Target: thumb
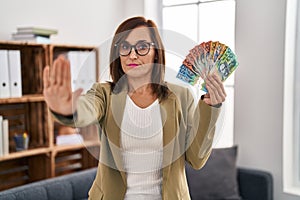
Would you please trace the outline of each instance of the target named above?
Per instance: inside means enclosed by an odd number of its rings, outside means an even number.
[[[80,88],[78,89],[72,93],[72,102],[73,106],[72,110],[73,108],[73,113],[76,111],[77,107],[77,100],[78,100],[80,96],[83,91],[83,90],[84,89]]]
[[[206,104],[211,105],[211,99],[209,93],[207,93],[203,96],[203,100]]]
[[[83,91],[83,90],[84,89],[80,88],[76,90],[72,93],[73,102],[76,102]]]

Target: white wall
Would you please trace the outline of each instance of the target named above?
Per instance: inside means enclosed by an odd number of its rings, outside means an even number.
[[[52,41],[56,43],[87,44],[97,45],[107,38],[110,37],[119,22],[124,16],[124,12],[122,6],[122,1],[114,0],[106,1],[88,0],[84,1],[72,0],[63,0],[65,1],[54,0],[50,1],[46,0],[28,0],[24,1],[14,0],[9,1],[7,0],[3,0],[0,4],[0,17],[2,20],[0,28],[0,39],[5,40],[10,39],[11,33],[16,31],[16,27],[21,26],[29,26],[33,25],[45,27],[51,27],[59,30],[59,34],[52,37]]]
[[[89,0],[82,1],[76,0],[28,0],[24,1],[16,0],[2,0],[0,3],[0,17],[1,21],[0,32],[0,40],[10,40],[12,32],[15,32],[18,26],[31,26],[33,25],[58,29],[59,31],[58,35],[51,36],[54,43],[84,44],[91,45],[99,45],[104,41],[111,37],[113,33],[121,21],[130,16],[142,14],[144,11],[143,0],[111,0],[107,1]]]
[[[284,52],[286,0],[237,0],[236,51],[240,64],[236,74],[235,91],[235,141],[239,146],[238,165],[252,168],[263,169],[272,172],[274,179],[274,200],[295,200],[300,198],[298,197],[283,193],[283,179],[282,175],[283,145],[283,94],[284,60]]]
[[[11,33],[16,32],[16,28],[20,26],[40,26],[42,27],[58,29],[58,34],[51,36],[51,42],[59,44],[88,45],[97,46],[100,50],[100,72],[105,74],[100,78],[107,79],[108,77],[107,72],[109,51],[110,45],[110,40],[118,25],[126,18],[136,15],[142,15],[144,12],[144,5],[143,0],[108,0],[110,1],[88,0],[83,1],[75,0],[28,0],[24,1],[16,0],[2,0],[0,3],[0,17],[1,21],[0,26],[0,40],[11,40]]]

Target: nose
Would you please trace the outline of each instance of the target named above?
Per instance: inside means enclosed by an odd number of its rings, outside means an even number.
[[[130,59],[136,59],[137,58],[137,54],[134,47],[131,47],[131,50],[129,55],[130,57]]]

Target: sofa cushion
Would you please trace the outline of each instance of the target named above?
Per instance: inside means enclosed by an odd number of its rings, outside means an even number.
[[[8,192],[6,191],[0,193],[0,199],[11,200],[18,200],[35,199],[47,199],[47,192],[45,188],[39,187],[22,187],[20,190],[18,186],[17,188],[10,189]]]
[[[4,199],[7,200],[38,200],[42,199],[43,200],[80,200],[88,198],[88,192],[92,184],[96,174],[97,168],[89,169],[74,173],[58,177],[48,179],[13,188],[0,192],[0,200]]]
[[[192,200],[205,200],[222,199],[239,200],[240,198],[237,177],[237,169],[236,165],[237,151],[237,146],[233,146],[233,147],[213,149],[211,154],[207,162],[203,168],[199,170],[195,170],[188,164],[186,164],[186,170],[189,189]]]
[[[48,199],[55,200],[72,200],[74,199],[73,194],[72,186],[68,180],[65,180],[61,179],[60,181],[52,182],[45,185],[43,186],[46,188],[47,192]]]
[[[81,173],[73,173],[69,180],[71,182],[73,190],[73,195],[74,199],[79,200],[83,199],[87,199],[89,191],[95,178],[97,167],[95,167],[95,168],[83,171],[79,172]]]

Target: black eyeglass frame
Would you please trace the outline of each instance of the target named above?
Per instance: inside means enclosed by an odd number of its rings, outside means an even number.
[[[121,56],[127,56],[131,54],[132,50],[133,47],[135,52],[135,53],[140,56],[145,56],[150,52],[150,48],[151,46],[155,46],[155,43],[153,42],[140,41],[138,42],[134,45],[131,45],[127,42],[129,46],[130,48],[130,52],[129,50],[128,54],[120,54],[120,50],[118,49],[120,57]],[[149,45],[147,52],[144,54],[140,54],[137,49],[136,46],[137,45],[141,43],[144,43]],[[124,42],[116,43],[114,46],[119,48],[120,44],[122,44],[122,43],[127,41],[122,41]]]

